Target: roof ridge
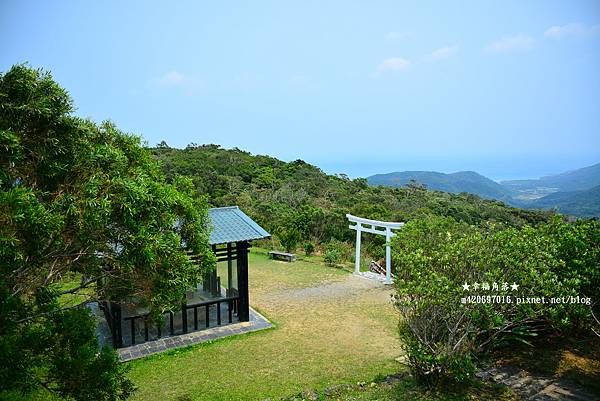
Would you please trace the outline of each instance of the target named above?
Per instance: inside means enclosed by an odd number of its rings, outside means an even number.
[[[209,210],[225,210],[234,209],[238,209],[240,208],[236,205],[232,206],[228,206],[220,207],[209,208]]]

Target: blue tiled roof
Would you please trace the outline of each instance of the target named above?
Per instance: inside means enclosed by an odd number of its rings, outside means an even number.
[[[212,208],[208,210],[209,219],[212,226],[210,237],[210,244],[214,245],[240,241],[250,241],[270,237],[271,235],[261,227],[236,206],[229,206],[231,207]]]

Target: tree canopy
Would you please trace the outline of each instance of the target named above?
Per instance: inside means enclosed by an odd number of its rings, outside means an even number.
[[[35,391],[44,388],[65,397],[96,400],[125,398],[131,391],[131,385],[125,377],[113,351],[106,349],[99,353],[94,333],[95,324],[84,304],[89,301],[135,302],[147,305],[156,316],[180,303],[189,287],[198,283],[204,270],[214,266],[214,257],[208,244],[207,201],[197,194],[190,179],[174,176],[167,182],[161,168],[137,137],[123,133],[109,121],[99,124],[73,116],[74,105],[68,93],[54,81],[49,73],[22,65],[16,65],[0,77],[0,392],[16,389]],[[200,256],[201,266],[196,264],[187,256],[186,249]]]
[[[299,240],[326,243],[332,240],[343,241],[352,241],[353,233],[349,230],[345,214],[349,213],[372,219],[391,221],[408,221],[429,215],[448,216],[470,224],[480,224],[490,221],[501,223],[509,226],[536,225],[549,220],[552,212],[532,211],[510,207],[499,201],[482,199],[472,194],[453,194],[430,190],[418,185],[410,185],[404,188],[392,188],[380,186],[369,186],[364,178],[350,179],[344,175],[328,175],[317,167],[300,160],[285,162],[269,156],[256,155],[237,149],[224,149],[217,145],[202,145],[190,144],[184,149],[169,148],[166,143],[150,150],[162,164],[167,177],[174,177],[180,174],[191,178],[198,193],[209,195],[209,202],[215,206],[239,205],[256,221],[287,244],[288,237],[300,234]],[[381,245],[385,239],[369,238],[365,244],[367,248],[371,243]],[[382,250],[382,246],[375,246],[372,251]]]

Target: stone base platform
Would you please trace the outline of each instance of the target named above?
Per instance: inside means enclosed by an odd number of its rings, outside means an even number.
[[[179,335],[164,337],[156,340],[117,349],[121,361],[125,362],[155,354],[169,350],[218,339],[233,335],[241,334],[269,328],[273,326],[266,318],[250,307],[250,321],[231,324],[210,328]]]

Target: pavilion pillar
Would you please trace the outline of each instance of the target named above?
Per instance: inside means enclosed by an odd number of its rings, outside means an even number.
[[[386,227],[386,278],[385,283],[387,284],[391,284],[391,245],[390,247],[391,235],[392,235],[390,227]]]
[[[111,330],[113,346],[116,348],[120,348],[123,347],[122,330],[121,322],[122,316],[122,312],[120,304],[111,302],[109,305],[111,318],[112,318]]]
[[[233,280],[232,263],[233,259],[232,254],[232,248],[231,243],[227,243],[227,259],[228,273],[227,290],[227,294],[225,295],[229,296],[229,292],[230,293],[233,286]]]
[[[238,307],[238,318],[240,322],[249,321],[249,302],[248,279],[248,242],[236,242],[237,256],[237,267],[238,289],[239,296]]]
[[[356,244],[355,265],[355,273],[358,274],[360,273],[360,266],[361,244],[361,224],[357,222],[356,233]]]

